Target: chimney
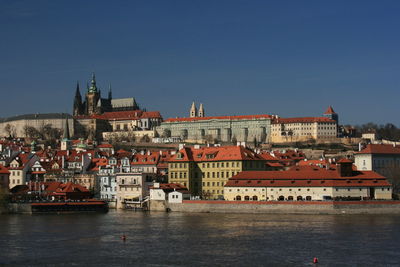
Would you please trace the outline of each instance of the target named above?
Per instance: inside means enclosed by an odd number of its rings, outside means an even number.
[[[353,171],[352,166],[353,162],[351,160],[347,159],[342,159],[338,161],[337,165],[337,169],[341,177],[348,177],[353,176]]]

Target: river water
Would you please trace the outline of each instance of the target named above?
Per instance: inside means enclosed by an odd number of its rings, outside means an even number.
[[[400,216],[380,215],[279,215],[257,214],[220,214],[149,213],[126,211],[111,211],[107,214],[21,215],[0,215],[0,265],[43,266],[119,266],[123,265],[138,266],[297,266],[315,266],[312,262],[313,257],[318,257],[320,266],[400,266]],[[125,234],[127,241],[122,241],[120,237]]]

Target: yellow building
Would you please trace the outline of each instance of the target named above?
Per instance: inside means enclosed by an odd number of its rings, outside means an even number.
[[[224,186],[229,178],[245,170],[265,170],[267,161],[257,154],[250,150],[241,146],[207,147],[185,147],[177,152],[168,162],[169,173],[168,174],[168,183],[178,183],[182,184],[188,188],[192,195],[199,196],[208,199],[215,199],[222,198],[224,194]]]

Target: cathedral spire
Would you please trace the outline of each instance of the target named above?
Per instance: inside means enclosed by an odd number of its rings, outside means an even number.
[[[112,93],[111,82],[109,85],[108,99],[111,100],[112,100]]]
[[[79,97],[81,99],[80,89],[79,82],[78,80],[77,82],[76,91],[75,98]]]
[[[69,140],[70,138],[69,129],[68,118],[66,115],[65,122],[63,132],[63,140]]]
[[[97,88],[96,83],[95,74],[93,71],[92,76],[91,85],[89,89],[88,90],[89,93],[93,92],[97,92]]]
[[[79,82],[78,80],[77,84],[75,96],[74,100],[73,109],[73,116],[82,115],[81,113],[83,112],[83,107],[81,94],[80,91]]]

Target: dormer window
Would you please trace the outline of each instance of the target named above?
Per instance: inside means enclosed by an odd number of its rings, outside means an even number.
[[[179,152],[178,154],[177,152],[177,159],[182,159],[183,158],[183,154]]]

